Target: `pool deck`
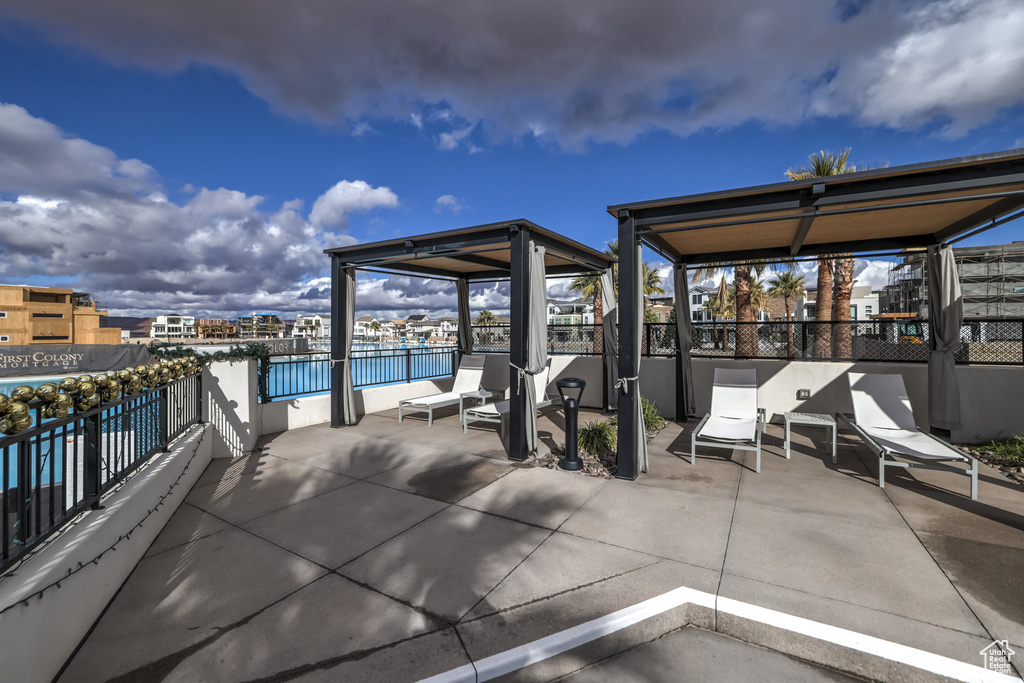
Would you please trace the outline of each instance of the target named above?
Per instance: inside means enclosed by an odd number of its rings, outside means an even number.
[[[488,658],[684,587],[711,601],[680,604],[621,630],[508,674],[501,680],[620,680],[626,671],[651,681],[684,665],[698,677],[742,680],[741,670],[805,680],[845,680],[839,673],[877,680],[946,680],[939,673],[904,663],[911,648],[933,663],[982,667],[982,648],[1004,639],[1024,663],[1024,489],[982,464],[977,502],[968,499],[968,477],[932,471],[892,472],[884,490],[877,486],[875,459],[853,434],[839,432],[838,464],[834,466],[821,429],[794,427],[793,459],[786,460],[781,426],[769,426],[760,475],[752,471],[754,453],[699,449],[696,465],[689,465],[689,424],[670,424],[650,444],[650,472],[634,482],[596,478],[510,462],[495,429],[472,429],[465,437],[454,413],[429,427],[416,415],[399,425],[396,411],[366,415],[357,426],[336,430],[320,425],[263,437],[262,450],[245,458],[214,460],[137,567],[61,677],[60,681],[413,681],[492,660]],[[548,448],[563,431],[561,413],[549,408],[540,421],[541,439]],[[848,631],[887,643],[880,657],[842,639]],[[706,655],[716,648],[741,654],[739,663]],[[707,641],[709,630],[740,642]],[[811,667],[789,676],[795,661]]]

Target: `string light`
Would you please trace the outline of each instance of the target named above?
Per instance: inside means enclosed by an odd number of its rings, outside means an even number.
[[[205,429],[200,431],[199,438],[191,455],[178,476],[168,489],[166,493],[160,496],[160,502],[154,507],[125,534],[119,536],[118,540],[91,560],[85,562],[77,561],[77,568],[69,567],[67,575],[43,587],[36,593],[8,605],[0,609],[0,616],[20,605],[30,606],[29,598],[34,597],[41,600],[45,591],[55,587],[61,588],[60,582],[65,580],[83,570],[91,564],[98,566],[100,559],[108,552],[116,552],[118,544],[126,540],[130,540],[131,533],[137,529],[143,527],[143,523],[156,511],[175,487],[179,484],[197,455],[206,434]],[[119,490],[129,481],[140,473],[141,468],[133,476],[122,481],[118,486],[111,490],[111,494]],[[73,522],[77,523],[86,513],[82,513]],[[13,576],[16,572],[12,571],[7,573],[5,577]],[[22,567],[27,557],[19,563],[18,568]],[[33,556],[38,553],[39,548],[28,557]],[[61,531],[61,535],[67,530]]]

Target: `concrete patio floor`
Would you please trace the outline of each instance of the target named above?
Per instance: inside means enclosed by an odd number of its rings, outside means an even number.
[[[135,570],[59,680],[64,681],[411,681],[437,675],[594,619],[683,586],[981,666],[981,648],[1004,638],[1024,659],[1024,490],[982,465],[978,501],[968,499],[969,478],[941,472],[888,473],[887,489],[877,487],[875,460],[853,435],[840,432],[837,466],[832,464],[823,430],[795,427],[792,460],[785,459],[780,426],[769,426],[760,475],[753,472],[754,453],[699,449],[696,466],[689,465],[689,425],[671,424],[650,443],[650,472],[634,482],[598,479],[510,462],[494,428],[472,429],[465,437],[455,414],[433,423],[385,412],[365,416],[355,428],[316,426],[268,436],[253,456],[212,463]],[[663,680],[663,671],[688,671],[703,679],[739,680],[730,655],[681,658],[686,648],[715,648],[687,626],[701,627],[787,655],[758,654],[739,669],[798,680],[845,680],[836,670],[874,680],[935,680],[937,675],[704,606],[684,605],[508,675],[508,680],[620,680],[636,667],[634,680]],[[550,408],[540,422],[541,439],[549,447],[562,438],[562,414]]]

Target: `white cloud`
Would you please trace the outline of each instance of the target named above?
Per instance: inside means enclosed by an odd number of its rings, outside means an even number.
[[[435,200],[435,212],[449,211],[458,214],[464,207],[462,201],[450,194],[446,194],[439,197]]]
[[[1024,92],[1024,43],[1019,38],[1024,32],[1024,5],[1017,0],[992,0],[985,2],[962,0],[945,0],[921,6],[910,16],[906,32],[884,48],[850,59],[831,82],[820,90],[813,106],[814,111],[835,115],[857,110],[861,120],[869,124],[882,124],[899,128],[914,128],[936,118],[950,119],[943,131],[946,136],[958,136],[992,119],[997,112],[1021,102]]]
[[[315,201],[310,214],[310,222],[319,227],[345,227],[347,214],[366,211],[378,208],[394,208],[398,206],[398,196],[387,187],[373,187],[361,180],[353,181],[344,180],[337,183]]]
[[[323,3],[312,0],[254,5],[246,0],[186,4],[169,13],[164,4],[111,0],[99,4],[68,0],[9,4],[0,15],[29,23],[58,41],[84,46],[118,64],[133,64],[167,73],[201,63],[235,74],[250,91],[294,115],[350,124],[375,116],[421,124],[446,119],[477,125],[493,140],[535,135],[575,148],[591,140],[625,142],[654,128],[684,135],[703,128],[719,129],[751,122],[797,125],[814,116],[846,117],[868,125],[912,127],[938,121],[949,135],[959,134],[1024,101],[1024,40],[1024,5],[1018,0],[889,0],[825,2],[818,0],[721,0],[711,3],[672,3],[661,0],[500,3],[456,0],[438,4],[404,0],[387,3]],[[441,149],[456,149],[467,134],[464,127],[438,136]]]
[[[473,130],[475,126],[471,124],[460,129],[440,134],[438,140],[438,149],[445,151],[451,151],[456,149],[460,144]]]
[[[226,314],[256,309],[295,310],[312,286],[296,284],[315,282],[329,266],[323,249],[355,243],[353,236],[324,228],[342,228],[349,213],[398,206],[398,197],[387,187],[373,187],[363,181],[341,181],[316,200],[309,221],[301,215],[302,201],[294,200],[266,209],[264,197],[227,189],[193,188],[193,196],[181,206],[164,196],[154,170],[138,160],[119,160],[112,151],[66,134],[16,106],[0,104],[0,190],[12,198],[0,200],[0,279],[13,283],[41,277],[63,279],[76,288],[89,292],[115,312],[154,313],[178,310]]]

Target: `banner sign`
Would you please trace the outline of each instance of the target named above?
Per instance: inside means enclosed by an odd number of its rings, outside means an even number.
[[[86,373],[120,369],[151,364],[151,356],[147,347],[139,344],[109,345],[83,345],[35,344],[37,345],[0,346],[0,377],[29,375]]]
[[[271,339],[262,339],[252,340],[255,342],[266,344],[270,349],[271,355],[279,355],[302,354],[308,352],[308,343],[307,339],[303,337],[297,338]]]

